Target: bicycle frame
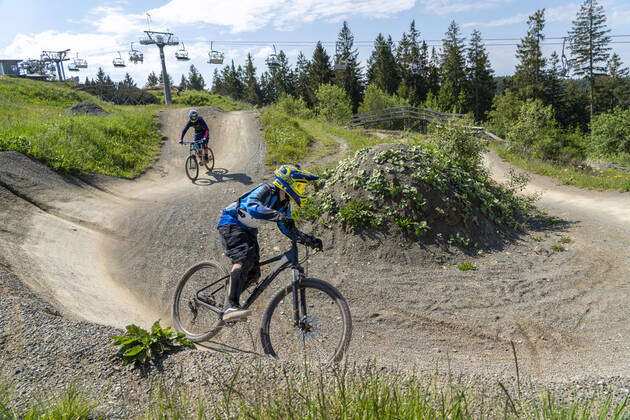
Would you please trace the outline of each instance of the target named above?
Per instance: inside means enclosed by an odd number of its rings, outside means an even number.
[[[243,308],[249,308],[280,273],[290,266],[293,272],[292,286],[293,292],[294,317],[296,325],[300,324],[300,320],[306,317],[306,303],[303,289],[301,290],[299,303],[297,297],[297,292],[300,281],[304,274],[304,270],[299,264],[297,243],[294,239],[290,249],[282,254],[259,263],[260,267],[279,261],[279,262],[272,270],[256,287],[252,292],[243,306]],[[204,287],[196,292],[195,300],[200,304],[210,309],[221,316],[224,310],[205,302],[198,297],[200,293],[216,285],[229,279],[229,275],[223,277]],[[212,295],[222,290],[226,286],[224,285],[213,291]],[[300,317],[300,309],[302,314]]]

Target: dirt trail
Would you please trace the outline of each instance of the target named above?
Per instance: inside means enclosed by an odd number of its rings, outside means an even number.
[[[351,358],[433,371],[436,367],[485,376],[514,372],[509,341],[516,342],[523,374],[555,379],[601,375],[630,375],[630,328],[626,307],[630,296],[628,220],[629,194],[584,192],[535,176],[530,188],[545,190],[540,204],[552,214],[566,219],[569,224],[539,232],[541,241],[526,236],[497,252],[474,257],[478,271],[462,273],[452,264],[402,265],[384,261],[355,261],[334,248],[312,259],[308,271],[337,285],[350,302],[356,332],[350,350]],[[176,143],[186,118],[186,109],[164,111],[159,119],[166,138],[158,163],[135,182],[93,176],[83,180],[61,176],[18,153],[0,153],[0,263],[68,314],[102,324],[122,326],[130,322],[147,325],[159,317],[167,321],[172,291],[180,275],[192,264],[221,254],[214,227],[221,208],[265,178],[264,153],[256,111],[225,113],[202,107],[199,112],[210,124],[217,167],[193,184],[184,175],[183,163],[189,151]],[[232,351],[258,352],[255,342],[258,314],[249,322],[222,333],[216,340]],[[281,251],[288,243],[270,226],[261,230],[260,239],[264,257]],[[508,166],[491,155],[488,162],[498,180],[506,176]],[[573,239],[563,254],[549,251],[562,235]]]

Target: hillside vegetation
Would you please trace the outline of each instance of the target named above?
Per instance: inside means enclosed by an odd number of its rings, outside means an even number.
[[[125,178],[135,178],[151,165],[159,148],[161,138],[155,113],[159,108],[155,106],[113,106],[88,94],[74,90],[62,83],[51,83],[9,78],[0,76],[0,130],[0,151],[17,151],[29,155],[62,172],[81,173],[90,172]],[[87,115],[73,115],[67,112],[69,107],[81,101],[92,101],[110,114],[103,116]]]

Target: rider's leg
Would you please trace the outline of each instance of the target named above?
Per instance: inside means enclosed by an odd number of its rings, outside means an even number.
[[[223,225],[218,227],[221,242],[226,254],[232,261],[233,265],[230,275],[227,293],[228,300],[227,304],[228,308],[224,311],[223,320],[229,322],[247,318],[252,311],[240,309],[240,295],[246,281],[248,272],[250,269],[259,258],[258,246],[256,236],[251,232],[239,226],[233,225]]]

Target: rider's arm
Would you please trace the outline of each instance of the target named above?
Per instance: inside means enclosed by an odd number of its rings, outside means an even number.
[[[180,137],[180,141],[183,140],[186,133],[191,126],[191,122],[189,120],[183,129]]]
[[[286,216],[287,220],[278,221],[277,225],[279,229],[284,235],[293,240],[294,239],[298,240],[298,239],[302,238],[303,234],[298,230],[293,221],[290,217],[291,217],[291,213],[290,204],[280,211],[284,210],[283,214]]]
[[[279,218],[282,218],[284,215],[278,211],[266,206],[265,203],[271,202],[273,193],[271,186],[267,184],[263,184],[250,193],[246,198],[245,204],[246,204],[247,211],[253,218],[271,221],[275,221]]]

